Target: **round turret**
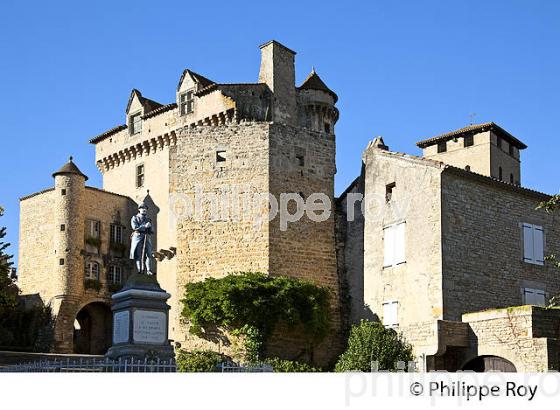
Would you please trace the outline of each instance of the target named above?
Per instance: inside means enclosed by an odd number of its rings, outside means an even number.
[[[299,121],[300,125],[313,131],[322,132],[329,134],[334,134],[334,126],[338,120],[339,114],[338,110],[335,105],[339,97],[331,90],[324,83],[313,68],[310,74],[298,89],[298,105],[300,106]]]
[[[83,290],[83,282],[84,262],[81,252],[84,240],[84,218],[85,182],[88,178],[78,168],[70,157],[69,161],[59,170],[53,174],[55,181],[54,218],[55,224],[54,248],[55,280],[58,295],[77,295]]]

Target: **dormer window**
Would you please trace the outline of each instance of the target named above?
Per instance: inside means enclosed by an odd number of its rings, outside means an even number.
[[[190,90],[185,92],[180,95],[180,109],[181,115],[185,115],[194,112],[194,90]]]
[[[142,124],[141,113],[139,112],[130,116],[130,120],[129,121],[130,125],[131,135],[139,134],[142,130]]]

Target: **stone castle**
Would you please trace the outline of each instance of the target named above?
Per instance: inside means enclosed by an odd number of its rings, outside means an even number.
[[[308,280],[331,289],[333,326],[330,336],[312,355],[316,364],[329,364],[343,349],[347,326],[362,319],[381,320],[386,326],[396,328],[413,346],[420,366],[425,369],[472,369],[543,370],[559,368],[560,312],[543,308],[560,289],[557,273],[543,258],[558,251],[559,233],[551,215],[535,207],[549,196],[521,187],[520,152],[527,146],[494,123],[478,124],[419,142],[423,158],[390,151],[381,137],[371,142],[363,154],[361,174],[338,199],[334,197],[335,155],[335,126],[338,119],[337,98],[314,70],[299,87],[295,82],[294,52],[274,40],[261,46],[261,64],[257,84],[219,84],[187,69],[183,73],[176,88],[176,102],[163,105],[132,91],[126,110],[126,122],[90,140],[96,149],[96,162],[103,177],[103,189],[86,186],[87,178],[71,160],[54,174],[54,187],[21,199],[19,272],[21,291],[51,305],[56,318],[54,351],[103,354],[111,344],[111,296],[134,270],[128,256],[131,217],[140,201],[147,204],[157,235],[154,242],[158,281],[171,295],[170,338],[187,348],[224,348],[188,334],[188,326],[180,318],[180,301],[186,283],[238,272],[263,272]],[[297,332],[277,331],[268,349],[284,358],[306,359]],[[318,193],[333,207],[318,220],[297,215],[296,199],[313,202]],[[283,227],[281,218],[270,218],[270,203],[262,199],[279,198],[282,205],[282,195],[288,195],[290,223]]]

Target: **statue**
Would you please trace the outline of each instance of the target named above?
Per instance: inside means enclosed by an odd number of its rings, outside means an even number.
[[[153,275],[152,268],[152,255],[153,251],[152,242],[150,236],[154,233],[152,227],[151,221],[147,215],[148,207],[142,202],[138,207],[138,214],[132,217],[131,224],[133,232],[131,236],[131,242],[130,259],[134,260],[139,274]]]

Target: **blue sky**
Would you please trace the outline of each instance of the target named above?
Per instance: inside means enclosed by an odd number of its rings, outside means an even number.
[[[415,141],[468,125],[471,113],[476,113],[475,122],[495,121],[530,146],[523,154],[522,184],[541,191],[557,194],[559,187],[558,150],[558,121],[560,110],[560,2],[552,0],[380,1],[343,2],[339,1],[225,2],[150,1],[40,2],[3,0],[0,10],[0,100],[1,138],[4,155],[0,163],[0,202],[7,210],[0,223],[8,227],[8,240],[17,245],[18,197],[52,186],[51,174],[72,155],[93,186],[101,186],[101,177],[94,164],[94,147],[86,143],[91,137],[124,122],[124,113],[131,88],[139,88],[145,96],[163,103],[173,102],[176,84],[184,68],[190,68],[218,82],[256,82],[260,57],[258,45],[274,38],[297,52],[296,63],[297,82],[301,82],[314,65],[322,78],[339,96],[340,119],[337,128],[337,194],[344,190],[360,171],[360,156],[369,139],[381,134],[391,149],[418,154]]]

